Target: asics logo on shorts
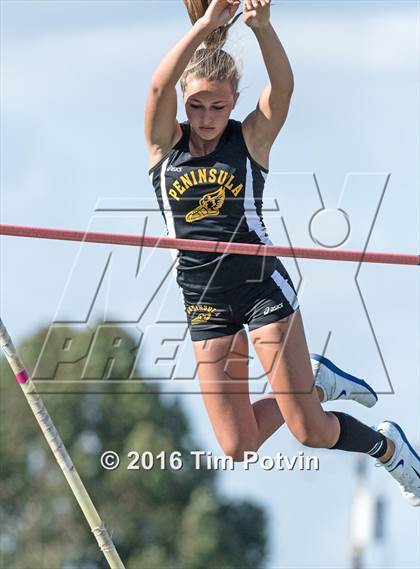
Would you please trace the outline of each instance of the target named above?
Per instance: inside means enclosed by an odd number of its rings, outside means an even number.
[[[283,308],[284,304],[285,303],[281,303],[277,305],[272,307],[266,307],[263,314],[266,315],[270,313],[274,312],[282,308]]]

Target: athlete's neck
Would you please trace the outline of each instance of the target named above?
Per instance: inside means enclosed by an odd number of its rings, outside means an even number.
[[[211,140],[207,140],[203,139],[198,135],[191,129],[190,132],[189,142],[189,146],[190,152],[193,157],[198,157],[207,155],[215,151],[223,134],[222,132],[217,138]]]

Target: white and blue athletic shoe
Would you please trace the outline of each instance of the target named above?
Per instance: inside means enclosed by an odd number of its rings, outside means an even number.
[[[321,387],[324,393],[324,398],[322,402],[337,400],[353,400],[369,408],[375,405],[378,400],[377,395],[373,388],[364,381],[353,376],[341,370],[325,357],[317,354],[310,354],[311,362],[315,381],[315,385]]]
[[[404,498],[413,506],[420,506],[420,458],[414,449],[410,444],[402,428],[396,423],[389,421],[383,421],[375,429],[394,442],[396,450],[392,458],[387,463],[382,463],[378,461],[377,465],[385,468],[397,482]]]

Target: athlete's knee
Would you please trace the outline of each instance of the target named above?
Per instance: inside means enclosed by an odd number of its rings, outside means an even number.
[[[259,447],[258,443],[253,437],[243,438],[244,439],[233,437],[220,442],[225,455],[232,457],[234,462],[244,462],[244,457],[246,452],[256,452]]]
[[[312,448],[327,448],[329,445],[330,437],[323,427],[315,423],[307,422],[301,421],[303,422],[297,422],[292,425],[288,425],[289,429],[295,438],[304,446]]]

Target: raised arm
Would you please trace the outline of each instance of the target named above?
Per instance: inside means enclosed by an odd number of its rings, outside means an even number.
[[[273,143],[286,120],[293,90],[293,73],[285,51],[276,33],[270,22],[270,0],[245,0],[244,21],[253,30],[260,47],[269,78],[269,82],[264,89],[259,99],[256,109],[245,119],[243,127],[246,138],[259,154],[260,160],[265,153],[267,157]]]
[[[228,22],[234,14],[240,4],[239,0],[213,0],[209,6],[204,16],[197,21],[161,62],[154,74],[151,81],[145,111],[145,138],[149,153],[149,163],[151,167],[159,161],[162,156],[168,152],[180,133],[180,128],[176,119],[177,107],[176,85],[187,66],[195,51],[211,32]]]

